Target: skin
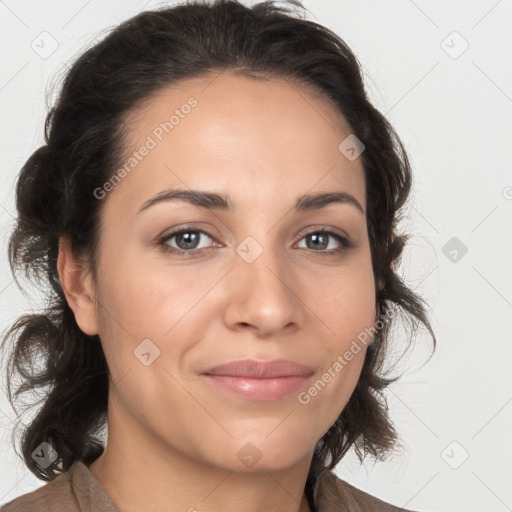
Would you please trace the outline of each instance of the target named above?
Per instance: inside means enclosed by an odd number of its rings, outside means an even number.
[[[62,237],[58,263],[60,280],[80,328],[87,334],[99,334],[111,373],[108,416],[109,434],[106,450],[89,468],[124,512],[199,511],[295,512],[308,510],[303,491],[315,445],[334,422],[349,399],[359,377],[366,352],[364,348],[306,406],[298,402],[296,393],[275,401],[253,401],[230,395],[208,384],[200,370],[236,359],[288,359],[311,366],[315,372],[305,389],[311,386],[349,347],[358,334],[376,324],[375,287],[366,222],[365,185],[361,158],[349,162],[337,147],[351,132],[345,120],[324,95],[280,78],[261,81],[226,73],[191,79],[164,89],[130,117],[127,154],[142,145],[155,127],[193,96],[199,103],[102,201],[97,283],[92,278],[87,263],[75,257]],[[234,211],[212,211],[178,200],[162,202],[136,214],[143,203],[161,191],[177,187],[199,189],[229,195]],[[157,242],[158,236],[182,227],[206,230],[212,237],[202,234],[195,251],[182,255],[165,252]],[[292,207],[302,194],[344,190],[358,200],[365,212],[348,203],[332,203],[321,209],[296,213]],[[318,249],[307,235],[323,229],[337,229],[351,239],[355,247],[335,253],[341,243],[331,236]],[[235,250],[248,235],[254,238],[264,251],[254,262],[248,264]],[[159,348],[161,354],[146,367],[133,352],[147,338]],[[242,464],[236,453],[250,441],[262,456],[251,468]],[[186,242],[174,236],[166,245],[183,249]]]

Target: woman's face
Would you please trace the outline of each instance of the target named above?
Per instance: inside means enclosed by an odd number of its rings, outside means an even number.
[[[122,435],[131,442],[130,451],[163,459],[175,455],[235,471],[287,468],[312,456],[314,446],[341,413],[355,386],[366,354],[363,343],[355,350],[353,341],[376,322],[374,279],[366,222],[365,185],[361,158],[347,158],[338,146],[350,135],[350,128],[327,100],[304,87],[281,80],[258,81],[226,73],[188,80],[161,92],[131,117],[128,140],[125,172],[95,193],[103,205],[96,296],[98,306],[94,313],[76,312],[80,327],[100,335],[112,377],[109,411],[109,438]],[[213,367],[236,360],[287,360],[306,366],[306,377],[258,380],[206,375]],[[148,203],[152,199],[177,189],[218,195],[227,200],[229,208],[210,198],[197,205],[183,197]],[[355,201],[315,201],[304,197],[343,192]],[[350,240],[351,247],[345,247],[343,238]]]

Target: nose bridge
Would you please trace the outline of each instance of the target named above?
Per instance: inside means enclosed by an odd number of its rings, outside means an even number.
[[[285,285],[290,268],[286,263],[280,247],[274,246],[269,235],[265,240],[264,245],[260,244],[254,237],[248,236],[236,249],[239,260],[236,264],[239,268],[240,272],[239,277],[245,280],[248,285],[259,286],[253,290],[268,295],[267,300],[286,299],[290,291]]]
[[[282,247],[274,246],[271,241],[272,237],[268,235],[262,244],[255,237],[247,236],[236,248],[236,254],[233,271],[231,277],[235,288],[235,292],[230,299],[230,323],[239,323],[250,324],[260,330],[268,333],[285,327],[289,324],[301,322],[300,310],[301,304],[294,291],[294,279],[292,266],[288,265]]]

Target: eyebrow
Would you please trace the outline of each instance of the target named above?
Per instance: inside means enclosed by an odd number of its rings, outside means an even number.
[[[233,204],[228,196],[221,194],[198,190],[173,189],[160,192],[145,202],[137,212],[138,214],[152,206],[162,202],[177,200],[182,200],[199,207],[211,210],[233,211]],[[333,203],[350,204],[354,206],[364,215],[364,210],[359,201],[351,195],[342,191],[311,194],[306,194],[299,197],[294,207],[297,212],[317,210],[325,207]]]

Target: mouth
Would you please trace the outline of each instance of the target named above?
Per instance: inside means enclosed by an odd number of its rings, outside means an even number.
[[[265,362],[250,360],[234,361],[211,368],[202,374],[212,384],[222,391],[255,401],[272,401],[284,398],[306,386],[314,372],[312,368],[292,361],[284,360],[277,360]]]

